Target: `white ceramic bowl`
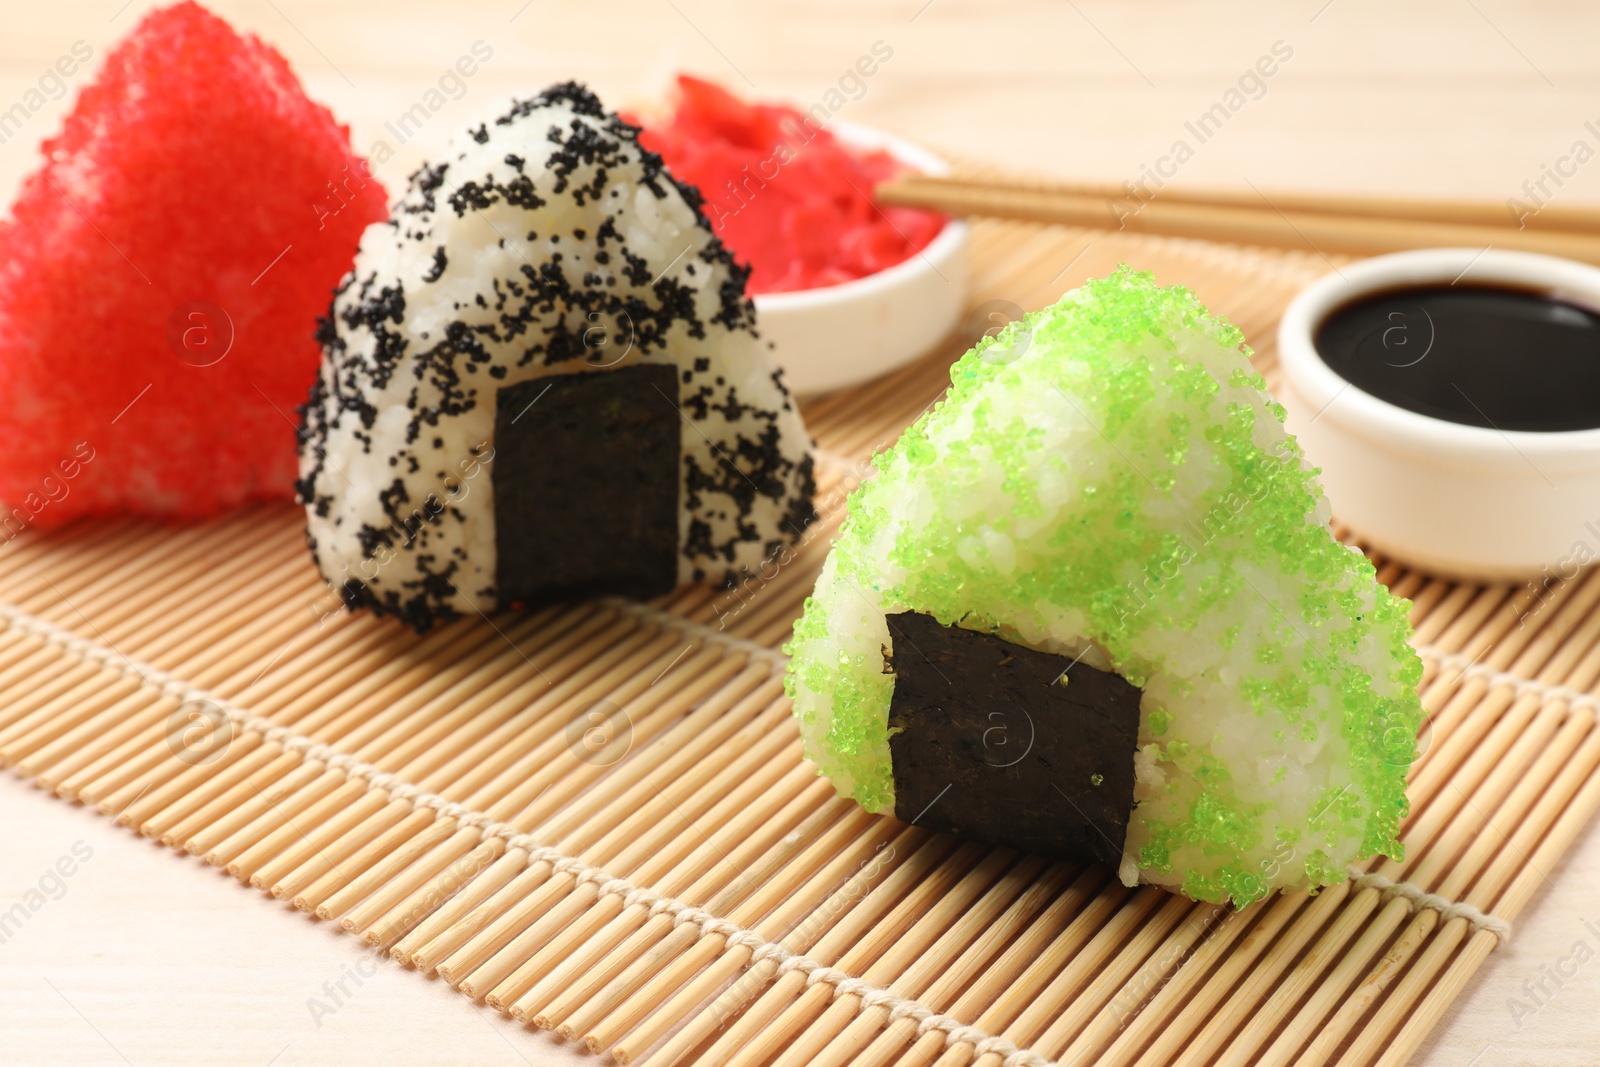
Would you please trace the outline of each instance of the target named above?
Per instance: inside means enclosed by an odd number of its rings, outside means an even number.
[[[1299,438],[1311,462],[1322,468],[1322,481],[1336,517],[1392,557],[1439,575],[1478,580],[1521,579],[1547,572],[1569,576],[1591,558],[1600,558],[1600,429],[1560,432],[1504,431],[1449,422],[1390,404],[1350,384],[1323,361],[1314,348],[1314,334],[1329,313],[1363,295],[1391,288],[1465,281],[1480,285],[1507,283],[1521,289],[1536,288],[1573,304],[1600,310],[1600,269],[1560,258],[1517,252],[1465,248],[1423,250],[1382,256],[1354,264],[1313,284],[1292,302],[1281,321],[1278,336],[1291,430]]]
[[[787,385],[800,396],[822,393],[873,378],[924,355],[953,331],[965,307],[968,226],[952,218],[921,253],[867,277],[824,288],[756,295],[758,330],[774,344],[774,358],[784,368]],[[886,149],[895,159],[924,174],[946,174],[950,169],[943,160],[910,143],[879,131],[838,121],[830,129],[841,142],[855,149]]]

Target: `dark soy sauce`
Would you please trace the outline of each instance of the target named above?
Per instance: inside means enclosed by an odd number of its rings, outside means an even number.
[[[1316,331],[1315,348],[1325,363],[1340,376],[1370,394],[1411,411],[1462,424],[1506,430],[1556,432],[1600,427],[1600,315],[1540,292],[1500,287],[1434,285],[1388,290],[1368,295],[1331,312]]]

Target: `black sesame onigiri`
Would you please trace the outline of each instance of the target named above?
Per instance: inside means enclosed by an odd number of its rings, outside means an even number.
[[[746,274],[710,230],[695,189],[678,184],[624,122],[579,85],[565,84],[511,104],[461,135],[441,161],[419,169],[389,221],[371,226],[319,332],[325,358],[305,414],[298,495],[307,508],[309,544],[323,575],[352,608],[368,607],[425,628],[439,618],[600,594],[650,597],[701,579],[735,581],[796,540],[814,517],[811,442],[756,327]]]

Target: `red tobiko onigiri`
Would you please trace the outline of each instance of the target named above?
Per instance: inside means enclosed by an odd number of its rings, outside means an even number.
[[[122,513],[185,519],[202,517],[247,501],[291,498],[297,470],[297,406],[303,402],[320,365],[315,325],[352,261],[364,227],[386,217],[386,194],[329,110],[309,100],[281,54],[190,2],[151,13],[109,56],[97,81],[83,90],[61,133],[43,146],[44,165],[24,183],[0,237],[0,539],[86,515]]]

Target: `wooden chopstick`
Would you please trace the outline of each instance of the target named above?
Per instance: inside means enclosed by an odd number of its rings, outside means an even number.
[[[1144,203],[1128,198],[1126,191],[1090,186],[1052,185],[973,178],[906,175],[878,186],[878,197],[883,204],[925,208],[959,216],[984,216],[1342,254],[1370,254],[1439,246],[1490,247],[1545,253],[1600,264],[1600,213],[1569,207],[1558,215],[1552,206],[1539,214],[1539,226],[1516,227],[1509,210],[1492,204],[1292,195],[1251,196],[1247,194],[1162,191]]]
[[[1274,207],[1284,211],[1476,225],[1600,234],[1600,208],[1577,205],[1538,205],[1527,197],[1515,198],[1526,211],[1519,216],[1508,204],[1464,200],[1361,196],[1326,193],[1309,194],[1288,192],[1265,194],[1253,191],[1168,187],[1138,190],[1101,183],[1051,182],[993,178],[978,174],[957,174],[945,177],[912,174],[904,176],[907,184],[934,187],[959,186],[984,189],[1000,188],[1063,193],[1109,202],[1119,202],[1121,212],[1136,212],[1143,200],[1249,208]]]

